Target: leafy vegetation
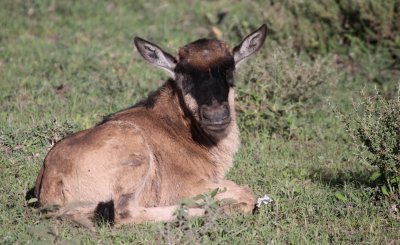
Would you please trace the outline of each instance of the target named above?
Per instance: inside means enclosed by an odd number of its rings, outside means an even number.
[[[74,1],[54,0],[0,1],[0,243],[119,244],[259,244],[270,243],[313,244],[340,243],[397,244],[400,240],[400,213],[398,189],[399,153],[399,108],[397,92],[400,80],[400,4],[397,0],[257,1],[161,1],[124,1],[102,0]],[[202,204],[210,210],[204,218],[186,219],[183,205],[177,223],[129,225],[117,229],[104,225],[91,232],[72,223],[45,218],[29,205],[35,200],[27,196],[47,152],[56,141],[69,134],[96,125],[104,116],[133,104],[163,83],[165,74],[148,66],[133,49],[132,36],[138,35],[155,42],[173,54],[180,46],[201,37],[216,37],[224,39],[232,46],[262,23],[268,23],[269,33],[266,44],[256,57],[238,71],[236,88],[242,146],[227,177],[241,184],[249,185],[259,197],[268,194],[275,201],[262,207],[253,215],[235,214],[229,217],[219,214],[211,196],[202,196]],[[361,105],[354,110],[354,101]]]

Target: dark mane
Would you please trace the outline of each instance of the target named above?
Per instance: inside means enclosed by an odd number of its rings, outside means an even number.
[[[124,111],[135,108],[140,107],[144,107],[149,109],[153,108],[162,90],[164,90],[167,85],[171,84],[175,84],[175,82],[171,79],[168,80],[168,81],[164,83],[161,87],[154,91],[149,94],[145,99],[141,100],[133,105],[110,114],[103,117],[102,121],[95,125],[100,125],[105,123],[109,121],[112,117]]]

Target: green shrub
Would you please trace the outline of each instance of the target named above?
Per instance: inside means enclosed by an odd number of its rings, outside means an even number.
[[[354,112],[344,116],[344,121],[350,134],[358,143],[359,157],[372,165],[377,167],[378,171],[374,172],[371,177],[371,181],[376,182],[384,195],[395,195],[399,196],[400,178],[400,97],[393,99],[386,99],[378,93],[373,96],[364,96],[364,100],[354,105]]]
[[[304,123],[299,118],[305,115],[319,102],[324,94],[323,88],[327,89],[335,84],[332,75],[332,58],[309,60],[307,57],[288,53],[282,49],[277,49],[271,53],[267,54],[256,62],[244,73],[243,84],[239,85],[237,90],[239,117],[239,124],[243,132],[258,132],[263,131],[272,136],[288,138],[298,137]]]

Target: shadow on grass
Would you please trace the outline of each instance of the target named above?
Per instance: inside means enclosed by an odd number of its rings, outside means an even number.
[[[336,188],[340,188],[346,185],[351,185],[357,188],[368,187],[374,187],[375,185],[370,181],[371,171],[365,170],[361,170],[357,171],[353,170],[334,170],[326,168],[322,168],[320,169],[315,169],[311,171],[310,178],[313,182],[319,182],[327,186]]]

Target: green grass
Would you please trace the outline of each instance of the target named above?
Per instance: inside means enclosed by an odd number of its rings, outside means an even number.
[[[332,13],[315,3],[305,7],[299,3],[272,4],[268,1],[221,1],[217,3],[202,1],[162,3],[147,1],[19,1],[5,0],[0,3],[0,244],[51,243],[70,244],[114,243],[131,244],[185,243],[244,244],[286,243],[293,244],[325,244],[329,243],[396,244],[400,242],[400,218],[398,200],[379,198],[369,180],[373,167],[360,162],[353,142],[346,132],[345,127],[334,112],[333,107],[350,113],[352,98],[360,98],[360,90],[371,91],[376,87],[387,97],[392,97],[400,79],[399,53],[400,47],[398,29],[388,26],[369,31],[369,12],[359,15],[361,25],[344,33],[337,22],[339,8],[332,8]],[[28,207],[25,196],[33,185],[44,158],[54,142],[71,133],[93,126],[108,114],[130,106],[161,85],[166,78],[165,74],[147,65],[133,49],[132,37],[136,35],[154,41],[173,54],[181,46],[198,38],[210,35],[212,26],[218,27],[229,44],[233,47],[246,33],[265,22],[269,24],[271,31],[266,44],[258,57],[242,68],[237,80],[239,118],[243,145],[227,178],[251,187],[258,196],[269,194],[275,202],[261,208],[257,214],[209,217],[184,221],[185,227],[168,224],[149,224],[125,226],[118,229],[101,226],[95,233],[67,222],[44,218],[36,209]],[[302,75],[304,83],[323,80],[320,86],[313,87],[311,92],[304,88],[296,89],[291,86],[298,75]],[[291,100],[290,91],[296,95],[300,90],[308,100]],[[279,117],[268,109],[272,103],[284,113]],[[220,11],[229,13],[218,25],[217,15]],[[389,23],[383,14],[377,13],[374,20]],[[369,36],[382,38],[382,42],[368,41]],[[393,23],[400,20],[397,16],[388,15]],[[344,43],[339,40],[342,35],[347,37]],[[375,5],[366,10],[377,11]],[[274,84],[271,78],[280,80]],[[310,39],[303,38],[308,32]]]

